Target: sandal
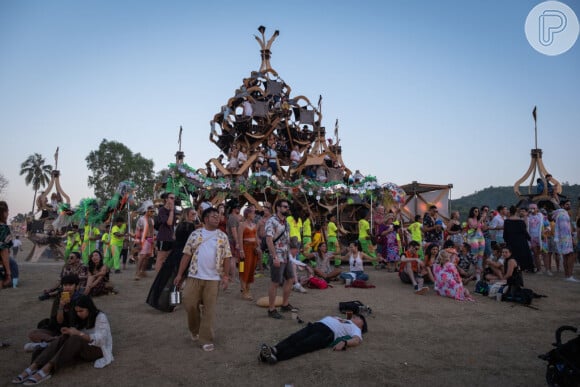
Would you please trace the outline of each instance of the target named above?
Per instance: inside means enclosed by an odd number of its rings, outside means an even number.
[[[43,370],[39,370],[38,372],[28,378],[24,383],[24,385],[36,385],[41,383],[51,378],[52,375],[50,373],[46,374]]]
[[[202,345],[202,347],[203,351],[208,352],[210,352],[214,350],[215,348],[214,344],[209,343],[211,344],[206,344]]]
[[[27,379],[36,373],[37,372],[30,369],[31,368],[26,368],[23,372],[13,379],[12,378],[12,383],[15,384],[20,384],[24,383]]]

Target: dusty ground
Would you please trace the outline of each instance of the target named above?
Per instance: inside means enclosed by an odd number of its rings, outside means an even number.
[[[236,286],[220,294],[216,332],[216,351],[205,354],[188,339],[184,311],[179,308],[171,314],[159,313],[144,302],[153,277],[137,282],[133,281],[132,270],[111,276],[121,294],[96,298],[96,304],[108,315],[113,331],[115,361],[105,369],[95,369],[89,364],[82,364],[59,373],[43,385],[85,385],[133,386],[144,385],[176,386],[205,384],[209,386],[283,386],[287,384],[300,386],[544,386],[545,363],[536,357],[551,348],[555,329],[564,324],[580,326],[580,284],[563,282],[562,273],[552,277],[537,275],[525,277],[527,286],[550,297],[535,301],[538,310],[509,304],[478,296],[476,303],[463,303],[431,294],[415,296],[410,287],[401,283],[395,274],[368,269],[375,289],[349,289],[339,286],[325,290],[310,290],[308,294],[292,293],[291,303],[300,308],[300,317],[305,321],[315,321],[325,315],[338,313],[338,301],[360,300],[373,308],[372,317],[368,319],[369,329],[361,346],[344,352],[320,351],[272,366],[257,362],[258,346],[263,342],[273,344],[302,326],[289,318],[279,321],[268,318],[264,309],[241,299]],[[40,291],[55,282],[61,265],[42,258],[37,264],[21,263],[21,287],[0,291],[0,339],[10,341],[11,347],[0,349],[0,385],[11,385],[9,380],[27,365],[30,357],[22,348],[28,331],[49,314],[50,302],[36,300]],[[253,291],[255,296],[266,295],[267,278],[258,278]],[[576,266],[576,276],[580,278],[580,267]]]

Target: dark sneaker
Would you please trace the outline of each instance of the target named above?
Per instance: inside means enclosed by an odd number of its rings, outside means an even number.
[[[47,300],[51,298],[49,294],[44,293],[37,298],[41,301]]]
[[[277,359],[273,352],[272,348],[265,344],[262,344],[260,350],[259,357],[258,357],[260,361],[270,364],[275,364],[277,361]]]
[[[278,309],[273,309],[275,310],[268,310],[268,316],[275,319],[281,319],[283,318],[281,314],[276,310]]]
[[[298,308],[296,308],[290,304],[289,304],[285,306],[281,306],[280,309],[283,312],[291,312],[294,308],[294,310],[298,310]]]

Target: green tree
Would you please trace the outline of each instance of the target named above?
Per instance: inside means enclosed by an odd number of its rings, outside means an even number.
[[[99,201],[105,202],[113,196],[120,182],[127,180],[133,181],[137,186],[135,194],[136,201],[141,201],[152,198],[153,194],[154,176],[153,161],[145,158],[139,153],[135,154],[123,144],[118,142],[103,139],[97,150],[90,152],[86,158],[87,168],[93,173],[88,179],[88,186],[94,189],[95,195]]]
[[[51,173],[53,169],[51,165],[46,165],[44,157],[40,154],[36,153],[29,156],[21,165],[20,175],[25,175],[25,181],[26,185],[31,185],[34,191],[34,195],[32,207],[32,213],[34,213],[37,193],[40,188],[46,186],[50,181]]]

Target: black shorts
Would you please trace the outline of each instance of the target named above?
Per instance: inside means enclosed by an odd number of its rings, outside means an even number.
[[[274,267],[273,260],[270,256],[269,260],[270,276],[272,282],[277,283],[281,286],[284,284],[286,278],[288,280],[294,278],[293,266],[292,262],[281,262],[279,267]]]
[[[175,241],[157,241],[156,245],[159,252],[160,251],[169,251],[173,250],[174,242]]]

